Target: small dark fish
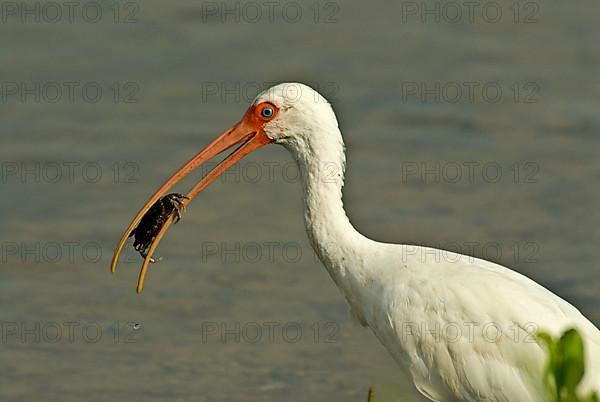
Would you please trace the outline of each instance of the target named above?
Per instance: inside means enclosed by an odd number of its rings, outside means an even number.
[[[134,237],[134,249],[139,252],[142,257],[146,258],[148,250],[162,228],[174,212],[176,216],[175,224],[181,219],[181,213],[184,208],[183,200],[189,198],[179,193],[172,193],[164,196],[154,203],[150,209],[145,214],[140,221],[137,227],[130,233],[129,237]],[[152,257],[150,262],[156,262]]]

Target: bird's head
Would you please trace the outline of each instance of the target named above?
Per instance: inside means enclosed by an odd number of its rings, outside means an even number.
[[[282,83],[263,92],[256,97],[241,121],[258,131],[262,131],[270,141],[286,145],[297,143],[313,143],[318,142],[318,135],[330,132],[328,125],[337,128],[337,120],[329,103],[322,95],[308,86],[298,83]]]
[[[167,191],[200,166],[222,152],[232,149],[234,150],[195,185],[182,202],[183,206],[187,204],[205,188],[231,166],[253,151],[271,143],[280,143],[295,153],[298,160],[303,155],[308,155],[315,159],[323,158],[319,154],[331,154],[330,150],[338,150],[343,165],[343,143],[337,127],[337,121],[330,105],[320,94],[308,86],[297,83],[284,83],[275,86],[259,94],[247,110],[239,122],[216,138],[174,173],[153,195],[140,210],[124,233],[113,257],[111,269],[114,272],[118,258],[128,236],[148,211]],[[175,217],[173,215],[162,228],[151,245],[144,262],[138,284],[138,294],[142,289],[146,268],[157,245]]]

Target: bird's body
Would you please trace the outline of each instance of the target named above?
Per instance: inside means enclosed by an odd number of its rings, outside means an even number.
[[[535,332],[542,329],[556,336],[572,326],[578,328],[586,341],[588,375],[583,389],[599,389],[600,355],[600,332],[576,308],[528,278],[490,262],[462,255],[444,252],[445,258],[433,263],[422,256],[426,254],[434,260],[439,250],[399,245],[388,245],[373,242],[368,248],[370,254],[356,259],[340,257],[346,261],[335,268],[334,279],[346,297],[353,313],[362,324],[369,327],[398,363],[410,373],[416,386],[422,394],[434,401],[547,401],[547,392],[543,387],[542,375],[547,356],[534,337]]]
[[[298,164],[303,186],[305,226],[313,248],[350,305],[352,313],[364,326],[368,326],[397,362],[410,373],[418,390],[431,400],[440,402],[473,401],[535,402],[548,400],[542,378],[546,353],[534,338],[535,331],[544,330],[556,336],[569,327],[579,328],[584,338],[587,356],[587,369],[582,388],[600,390],[600,331],[573,306],[525,276],[491,262],[464,255],[424,247],[381,243],[368,239],[353,228],[343,208],[342,195],[345,162],[344,145],[335,114],[323,97],[304,84],[279,84],[259,95],[240,123],[206,148],[234,135],[244,141],[240,148],[257,141],[279,143],[288,149]],[[149,205],[181,177],[177,173],[148,201]],[[188,171],[206,158],[202,151],[180,170]],[[211,180],[197,184],[201,191]],[[188,195],[193,199],[195,189]]]
[[[505,267],[473,257],[426,247],[380,243],[364,237],[352,226],[343,208],[342,191],[345,161],[342,137],[333,113],[326,110],[321,113],[308,113],[314,117],[302,123],[313,141],[283,141],[298,163],[304,189],[305,226],[312,246],[349,303],[353,315],[364,325],[369,327],[398,363],[409,371],[418,390],[432,401],[492,401],[523,402],[548,400],[542,378],[546,354],[533,336],[541,329],[556,336],[569,327],[578,327],[586,340],[588,371],[584,387],[600,389],[600,331],[574,307],[532,280]],[[327,105],[322,97],[319,102],[294,106],[303,112]]]

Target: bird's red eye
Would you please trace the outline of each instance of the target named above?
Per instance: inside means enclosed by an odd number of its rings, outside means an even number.
[[[264,120],[271,120],[275,115],[277,111],[277,109],[273,104],[266,102],[267,103],[260,104],[257,109],[257,114]]]

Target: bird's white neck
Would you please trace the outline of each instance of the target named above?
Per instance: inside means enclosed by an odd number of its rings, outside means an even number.
[[[324,127],[320,127],[322,135],[310,137],[323,139],[317,144],[295,141],[284,145],[289,149],[297,162],[302,180],[304,200],[304,217],[306,230],[313,248],[335,282],[349,299],[349,295],[359,295],[361,286],[373,274],[368,266],[363,265],[361,256],[372,242],[357,231],[350,222],[343,207],[342,194],[345,160],[344,145],[337,125],[323,132]]]
[[[338,263],[344,253],[350,245],[355,243],[360,238],[360,234],[354,229],[345,212],[342,199],[343,173],[338,162],[327,162],[316,161],[310,164],[300,164],[299,168],[301,173],[303,188],[304,218],[306,230],[312,246],[319,257],[329,270],[333,270],[332,274],[345,275],[344,268]]]

